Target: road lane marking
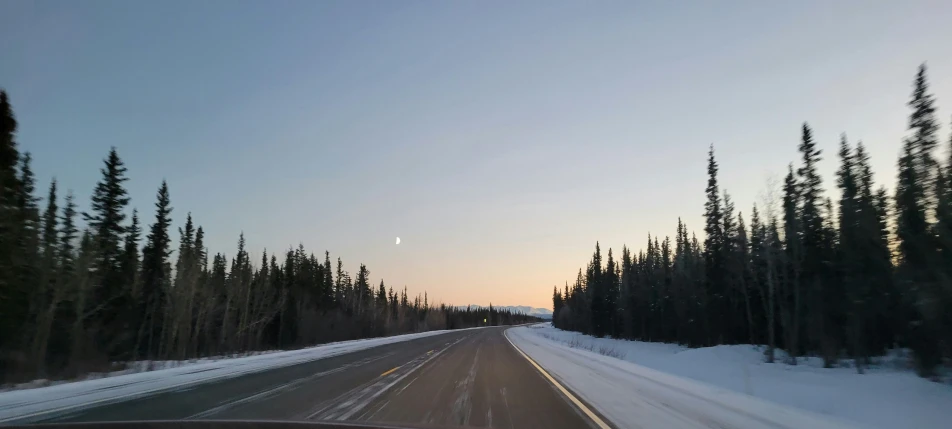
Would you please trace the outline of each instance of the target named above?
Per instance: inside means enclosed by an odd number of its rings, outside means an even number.
[[[401,367],[402,365],[393,368],[381,374],[380,377],[384,377],[392,373]]]
[[[411,385],[420,377],[418,376],[413,378],[413,379],[398,390],[393,393],[396,395],[398,395],[408,388]]]
[[[249,396],[229,401],[213,408],[194,414],[184,418],[186,420],[205,418],[240,405],[251,402],[274,395],[283,391],[324,377],[330,375],[338,373],[354,367],[358,367],[390,356],[394,353],[388,353],[383,355],[360,360],[350,363],[328,370],[315,373],[309,376],[290,381],[281,385],[258,392]]]
[[[414,372],[432,360],[457,343],[463,339],[460,339],[441,350],[437,353],[429,355],[425,360],[409,370],[405,373],[367,398],[360,403],[341,415],[337,417],[337,420],[345,420],[349,418],[354,414],[359,411],[388,390]]]
[[[503,332],[504,336],[513,348],[520,354],[533,366],[551,383],[590,419],[600,429],[611,429],[611,426],[609,425],[564,387],[549,374],[537,363],[512,342],[506,333],[507,330]]]
[[[305,419],[310,420],[316,418],[323,420],[345,420],[349,419],[387,391],[426,364],[436,358],[452,346],[469,337],[465,336],[450,343],[435,353],[428,353],[420,356],[398,367],[402,368],[417,364],[397,374],[386,374],[390,377],[379,377],[370,383],[356,388],[327,402],[318,410],[308,415]]]

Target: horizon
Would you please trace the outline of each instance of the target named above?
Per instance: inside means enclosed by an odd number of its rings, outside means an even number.
[[[81,4],[9,3],[0,6],[0,38],[15,42],[0,47],[0,86],[8,92],[19,124],[17,139],[21,152],[31,151],[41,198],[55,176],[63,196],[71,188],[81,211],[85,211],[103,159],[114,145],[128,168],[128,190],[144,228],[153,223],[155,193],[164,178],[170,183],[173,229],[183,226],[187,212],[205,229],[208,251],[233,256],[242,231],[252,260],[299,246],[341,258],[352,276],[365,263],[372,279],[450,305],[525,306],[552,309],[552,288],[572,281],[599,241],[603,255],[626,244],[637,253],[648,236],[672,236],[680,217],[701,241],[707,147],[713,143],[720,168],[720,184],[747,218],[770,176],[780,181],[789,162],[796,162],[801,124],[809,122],[823,156],[820,166],[826,196],[835,197],[836,150],[841,132],[867,146],[877,184],[893,189],[901,140],[907,133],[908,103],[917,67],[925,61],[939,110],[941,159],[947,159],[952,82],[942,80],[952,69],[942,43],[952,36],[937,7],[952,12],[952,6],[839,4],[711,6],[698,3],[689,11],[670,5],[560,2],[508,4],[503,2],[439,4],[427,3],[290,2],[276,9],[252,2],[166,2],[162,4],[92,1]]]

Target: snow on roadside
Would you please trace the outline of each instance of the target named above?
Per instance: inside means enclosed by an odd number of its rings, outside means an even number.
[[[140,397],[184,387],[307,362],[366,349],[374,347],[459,331],[441,330],[426,332],[325,344],[303,349],[262,354],[253,356],[202,362],[170,368],[67,383],[40,388],[0,392],[0,424],[15,421],[30,421],[41,416],[46,417],[87,407]]]
[[[818,359],[803,359],[798,366],[763,363],[762,348],[748,345],[722,346],[694,349],[668,344],[595,338],[542,325],[529,328],[517,328],[506,331],[513,341],[540,364],[581,396],[593,395],[591,403],[602,412],[599,401],[608,401],[607,407],[627,424],[626,416],[638,415],[638,424],[644,422],[644,405],[681,408],[698,405],[689,397],[698,395],[710,402],[717,402],[774,421],[781,427],[821,427],[814,424],[800,424],[798,419],[823,415],[830,425],[852,423],[862,427],[891,428],[945,428],[952,419],[952,387],[920,378],[908,370],[885,366],[871,368],[866,374],[860,375],[850,368],[823,368]],[[766,424],[743,418],[738,422],[728,420],[727,427],[762,427]],[[604,397],[595,386],[601,379],[603,391],[616,391],[615,395]],[[673,394],[670,385],[688,388],[687,394]],[[776,420],[775,408],[783,409],[788,419]],[[795,416],[790,411],[794,408],[806,411]],[[613,418],[611,413],[603,411],[606,416]],[[619,398],[632,398],[627,402]]]
[[[124,363],[125,368],[113,371],[87,373],[76,379],[50,380],[46,379],[38,379],[23,383],[0,385],[0,393],[16,390],[31,389],[105,378],[137,373],[183,367],[202,363],[215,362],[220,360],[241,358],[279,352],[282,350],[265,350],[239,353],[183,360],[144,360]]]

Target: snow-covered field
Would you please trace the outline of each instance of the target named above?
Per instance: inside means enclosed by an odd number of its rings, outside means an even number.
[[[952,386],[919,378],[910,370],[889,365],[871,368],[862,376],[850,367],[825,369],[818,358],[802,359],[797,366],[764,363],[761,347],[745,345],[689,349],[678,345],[595,338],[542,325],[510,329],[507,333],[511,340],[545,369],[620,427],[720,427],[802,427],[947,428],[952,420]]]
[[[173,364],[164,361],[163,365],[175,367],[145,372],[131,373],[104,378],[92,379],[32,389],[14,390],[0,393],[0,423],[25,420],[38,416],[54,415],[96,405],[139,397],[198,384],[306,362],[366,349],[373,347],[453,332],[442,330],[379,338],[366,339],[325,344],[305,349],[268,353],[251,356],[211,361],[182,362]]]

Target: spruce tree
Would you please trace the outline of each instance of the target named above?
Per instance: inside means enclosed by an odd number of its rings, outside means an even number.
[[[194,243],[195,257],[197,264],[197,268],[199,272],[204,273],[207,269],[207,250],[204,244],[204,231],[202,226],[198,226],[197,230],[196,230]]]
[[[606,320],[606,295],[605,284],[602,278],[602,272],[600,248],[598,241],[586,275],[585,283],[590,296],[588,317],[586,317],[589,328],[585,332],[602,338],[607,332],[608,324]]]
[[[382,278],[378,287],[375,299],[375,308],[381,316],[386,313],[387,300],[387,296],[386,287]]]
[[[75,256],[75,243],[77,239],[78,229],[75,225],[75,220],[77,213],[72,191],[68,191],[65,200],[63,211],[60,220],[62,226],[59,231],[58,235],[59,243],[58,249],[59,265],[61,268],[61,277],[65,279],[71,275]]]
[[[101,169],[102,179],[96,185],[92,198],[91,211],[83,214],[89,227],[95,234],[97,250],[100,260],[100,268],[105,276],[103,280],[114,280],[109,278],[119,272],[119,256],[121,252],[120,244],[126,231],[123,225],[126,216],[124,210],[130,201],[123,184],[128,180],[125,175],[127,171],[114,146],[104,161],[105,166]]]
[[[92,230],[97,258],[97,276],[100,284],[92,291],[92,298],[97,304],[93,320],[97,326],[96,342],[98,347],[112,359],[119,358],[123,351],[132,346],[127,344],[134,340],[134,334],[129,325],[133,322],[120,317],[123,309],[128,309],[131,304],[132,294],[131,286],[124,283],[121,264],[122,246],[126,228],[123,224],[125,220],[125,209],[129,202],[124,183],[128,180],[125,175],[126,169],[114,146],[104,161],[104,166],[101,170],[102,177],[95,187],[92,197],[91,211],[83,214],[88,226]]]
[[[936,271],[938,280],[937,295],[943,296],[943,301],[937,306],[941,307],[939,318],[936,322],[939,332],[944,332],[940,340],[952,346],[952,302],[952,136],[949,140],[950,157],[945,166],[936,167],[936,178],[935,191],[937,203],[933,228],[938,250]]]
[[[909,129],[913,132],[909,139],[913,148],[915,168],[925,193],[925,205],[927,209],[932,208],[935,196],[929,194],[934,188],[934,176],[936,169],[936,163],[932,153],[938,144],[938,124],[935,118],[935,105],[934,97],[929,93],[926,64],[921,64],[915,78],[912,97],[908,104],[913,110],[909,120]]]
[[[609,248],[607,259],[606,267],[602,281],[604,283],[603,288],[605,294],[603,304],[603,323],[605,327],[605,333],[617,338],[619,334],[620,322],[616,317],[617,311],[617,299],[619,294],[618,285],[617,268],[611,248]]]
[[[146,244],[143,249],[141,280],[142,296],[141,303],[142,325],[139,331],[143,337],[137,342],[142,345],[142,351],[147,358],[155,357],[159,352],[159,343],[161,332],[164,322],[164,313],[167,293],[171,284],[168,258],[171,252],[170,248],[171,240],[169,234],[171,208],[167,183],[163,180],[157,194],[155,221],[150,228]]]
[[[874,190],[874,183],[868,157],[862,142],[858,142],[853,156],[857,186],[857,233],[861,239],[858,244],[861,248],[858,271],[858,281],[865,282],[866,288],[865,312],[866,316],[865,342],[861,345],[867,354],[879,354],[895,344],[897,330],[895,317],[897,312],[898,303],[896,293],[893,287],[894,267],[893,267],[887,218],[887,198],[885,189]]]
[[[918,71],[909,105],[912,109],[909,122],[910,136],[904,140],[902,153],[899,160],[899,171],[896,189],[896,231],[899,242],[899,264],[897,268],[897,280],[906,304],[910,346],[914,350],[918,371],[923,375],[931,375],[941,359],[937,342],[941,328],[939,320],[942,312],[939,274],[937,250],[940,246],[932,232],[928,214],[933,205],[935,191],[933,150],[937,142],[934,100],[928,90],[925,64]]]
[[[43,257],[44,261],[50,261],[50,263],[55,263],[56,253],[59,243],[57,235],[58,228],[57,183],[54,177],[51,183],[47,199],[47,207],[43,214],[42,221],[43,230],[41,244]]]
[[[325,309],[334,308],[338,303],[335,293],[333,274],[331,268],[331,264],[329,256],[329,251],[325,251],[325,256],[322,284],[322,302],[325,306]]]
[[[141,229],[139,225],[137,210],[132,211],[131,223],[124,238],[124,245],[123,254],[121,260],[122,281],[131,288],[133,297],[139,298],[138,296],[140,291],[138,286],[139,268],[140,263],[139,256],[139,242],[141,234]]]
[[[734,260],[736,264],[734,270],[737,274],[736,283],[738,289],[740,290],[744,300],[745,318],[742,324],[747,327],[745,331],[746,337],[745,339],[748,344],[757,344],[754,332],[753,307],[750,285],[752,274],[752,267],[750,263],[750,258],[749,237],[742,213],[738,213],[737,224],[737,232],[735,242],[735,256]]]
[[[630,315],[634,312],[633,308],[634,304],[634,277],[632,256],[630,251],[626,245],[623,249],[621,265],[622,274],[620,280],[620,295],[617,316],[622,326],[622,334],[624,338],[630,339],[634,338],[634,327]],[[563,307],[568,306],[568,286],[566,282],[565,291],[562,295]],[[558,327],[565,329],[562,325]]]
[[[717,179],[718,166],[715,160],[713,144],[711,145],[708,154],[708,179],[706,191],[707,199],[705,203],[705,218],[704,263],[706,287],[706,295],[709,301],[707,310],[709,319],[703,325],[707,332],[705,343],[711,345],[714,341],[713,335],[720,333],[724,315],[722,301],[724,286],[724,266],[723,255],[724,237],[723,228],[724,222]]]
[[[19,192],[19,183],[17,175],[17,168],[20,158],[15,137],[17,129],[17,123],[6,91],[0,89],[0,197],[1,207],[6,211],[4,218],[13,214],[9,212],[15,205],[16,198]]]
[[[15,252],[15,236],[19,232],[18,211],[18,203],[21,193],[21,187],[19,175],[20,156],[15,137],[17,129],[17,123],[6,92],[0,88],[0,265],[0,279],[4,287],[10,287],[9,277],[13,271],[13,259]]]
[[[19,180],[20,190],[17,201],[19,232],[16,236],[16,246],[17,250],[15,272],[16,270],[19,281],[26,288],[31,288],[35,285],[38,275],[37,258],[40,254],[39,250],[41,227],[40,222],[39,199],[35,195],[35,178],[32,169],[32,155],[27,151],[20,159],[19,172]]]
[[[359,315],[369,308],[372,296],[369,283],[369,271],[364,264],[360,264],[360,265],[354,287],[358,302],[357,309]]]
[[[52,180],[47,199],[47,206],[42,217],[42,230],[40,250],[40,259],[38,275],[40,280],[31,299],[35,320],[32,347],[32,361],[36,367],[36,375],[40,377],[45,376],[46,370],[47,350],[54,317],[64,291],[59,288],[58,245],[57,228],[58,224],[56,180]]]
[[[738,237],[737,225],[735,215],[735,206],[729,194],[724,190],[722,217],[720,258],[723,268],[723,288],[719,290],[716,300],[720,303],[720,311],[723,315],[721,319],[723,324],[720,330],[718,343],[732,343],[737,342],[734,338],[738,332],[737,325],[741,323],[736,319],[740,314],[734,311],[732,303],[737,302],[737,289],[740,279],[740,262],[737,258],[736,250]]]
[[[17,169],[20,159],[15,136],[17,129],[17,123],[6,92],[0,88],[0,350],[16,350],[22,333],[21,324],[27,317],[29,294],[28,290],[17,278],[15,268],[18,256],[16,240],[21,228],[18,216],[17,203],[21,189]],[[0,360],[0,374],[4,374],[16,363],[8,361],[9,357],[3,356]]]
[[[670,240],[667,236],[660,244],[660,262],[661,266],[659,283],[660,287],[657,297],[657,301],[659,332],[660,339],[663,341],[670,341],[674,335],[672,328],[676,322],[673,318],[673,304],[671,300],[672,276],[672,260]]]
[[[801,154],[802,164],[797,172],[800,185],[800,219],[802,255],[800,274],[801,284],[807,293],[809,330],[808,332],[812,347],[819,349],[827,366],[833,365],[838,348],[837,339],[839,333],[836,282],[827,268],[832,257],[829,229],[823,214],[824,203],[822,185],[817,165],[821,158],[821,153],[813,139],[812,131],[805,122],[802,128],[802,138],[798,149]]]
[[[802,293],[801,286],[803,252],[801,219],[799,215],[800,199],[800,185],[797,181],[791,163],[788,167],[788,173],[784,179],[782,203],[784,240],[783,247],[783,266],[780,270],[783,274],[782,290],[778,295],[778,304],[780,312],[780,318],[784,333],[784,337],[789,358],[789,363],[796,364],[796,357],[800,352],[800,314]]]
[[[845,309],[848,320],[846,335],[850,340],[849,346],[856,361],[856,369],[861,372],[868,355],[867,346],[868,301],[871,297],[868,289],[870,281],[866,277],[868,254],[870,250],[868,236],[875,231],[864,231],[863,216],[868,213],[863,206],[865,202],[861,193],[862,185],[859,181],[860,168],[844,133],[841,137],[838,155],[842,164],[837,172],[837,185],[840,190],[838,233],[839,244],[836,261],[839,280],[848,299],[848,308]]]

